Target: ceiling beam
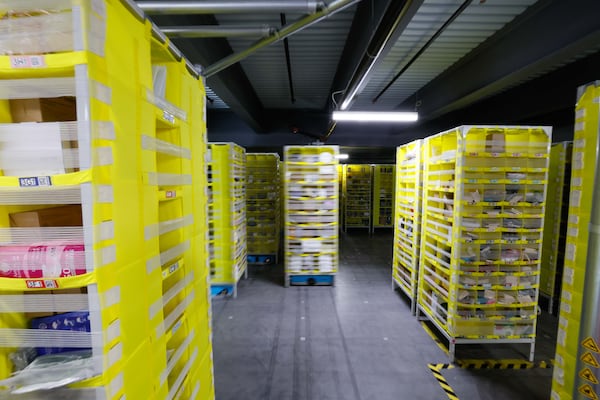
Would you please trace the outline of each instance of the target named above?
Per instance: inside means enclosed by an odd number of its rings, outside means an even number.
[[[256,132],[266,132],[270,129],[262,104],[240,64],[236,64],[216,75],[206,79],[206,84],[243,120]],[[179,38],[172,38],[173,42],[193,64],[199,64],[205,67],[219,60],[232,54],[233,52],[227,40],[222,38],[209,38],[198,40]],[[159,26],[169,25],[173,26],[184,25],[219,25],[213,15],[176,16],[153,16],[153,21]]]
[[[600,48],[600,3],[596,0],[576,0],[567,2],[559,0],[541,0],[495,34],[457,63],[403,102],[398,108],[413,108],[417,103],[421,120],[429,120],[462,108],[531,79],[543,72],[572,61],[579,57]]]

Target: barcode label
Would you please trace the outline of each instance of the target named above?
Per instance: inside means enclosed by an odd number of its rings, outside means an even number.
[[[52,186],[51,177],[49,176],[42,176],[38,177],[23,177],[19,178],[19,186],[22,187],[31,187],[48,186]]]
[[[33,55],[29,56],[10,56],[11,67],[19,69],[22,68],[38,68],[45,67],[45,57],[42,55]]]

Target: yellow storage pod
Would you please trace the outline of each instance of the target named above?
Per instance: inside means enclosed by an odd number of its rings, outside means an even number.
[[[344,214],[343,219],[345,232],[349,228],[362,228],[371,229],[372,205],[372,167],[368,164],[347,164],[343,165],[344,183],[343,201],[344,207]]]
[[[420,249],[422,193],[422,140],[417,140],[397,148],[395,182],[395,203],[393,258],[392,279],[394,288],[399,287],[408,297],[411,302],[411,312],[416,313],[417,286]]]
[[[548,312],[553,314],[555,303],[560,297],[560,284],[562,276],[568,212],[568,199],[570,184],[572,142],[553,143],[551,148],[549,170],[547,204],[544,225],[544,232],[540,281],[540,294],[548,299]]]
[[[377,228],[392,228],[394,225],[394,207],[395,165],[378,164],[373,166],[373,189],[372,193],[373,197],[372,204],[372,232]]]
[[[204,156],[205,137],[203,85],[193,68],[153,25],[125,1],[62,0],[53,2],[32,0],[3,2],[0,8],[0,48],[6,55],[0,55],[0,284],[0,397],[32,389],[30,384],[43,384],[9,377],[36,357],[38,361],[49,355],[80,351],[76,377],[62,388],[42,392],[43,398],[129,399],[173,399],[196,385],[195,376],[212,382],[212,363],[201,357],[211,352],[206,255],[207,236]],[[158,64],[164,66],[162,84],[152,76]]]
[[[582,310],[590,228],[596,169],[600,128],[600,81],[579,88],[576,106],[572,162],[571,182],[565,255],[555,361],[552,386],[552,400],[575,398],[575,392],[581,388],[574,385],[578,377],[577,363],[580,344],[580,328],[583,324]],[[589,355],[586,362],[595,370],[600,357],[597,351],[583,348]],[[590,387],[590,393],[587,397],[600,395],[596,387]],[[596,386],[591,381],[584,384]],[[591,339],[598,341],[597,337]],[[593,348],[597,346],[585,346]]]
[[[247,224],[247,251],[249,264],[277,264],[280,246],[281,207],[280,194],[281,190],[280,185],[281,180],[280,171],[280,156],[276,153],[246,153],[246,202]]]
[[[339,262],[339,236],[338,232],[339,200],[337,169],[339,146],[285,146],[284,151],[284,219],[285,285],[333,285]]]
[[[247,276],[246,199],[246,156],[245,149],[234,143],[209,143],[209,199],[210,203],[209,219],[210,225],[210,276],[213,295],[220,294],[230,294],[237,297],[237,283],[242,276]]]
[[[424,139],[425,161],[423,177],[423,212],[418,294],[418,312],[423,313],[449,341],[450,358],[454,360],[456,344],[487,343],[521,343],[530,345],[529,359],[533,361],[535,344],[541,253],[551,134],[551,127],[497,126],[464,126]]]

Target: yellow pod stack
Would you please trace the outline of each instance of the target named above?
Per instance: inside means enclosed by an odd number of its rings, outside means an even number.
[[[373,166],[373,194],[372,206],[373,210],[372,215],[372,233],[377,228],[391,228],[395,225],[393,221],[394,215],[395,179],[395,165],[378,164]]]
[[[395,189],[393,260],[392,277],[393,287],[399,287],[408,297],[411,303],[411,310],[414,315],[416,311],[417,289],[420,248],[421,225],[422,189],[422,140],[417,140],[398,147],[396,157]]]
[[[541,253],[551,134],[551,127],[501,126],[463,126],[425,139],[425,162],[423,176],[423,210],[418,299],[418,311],[423,313],[449,341],[450,359],[454,360],[456,344],[499,343],[527,343],[530,349],[529,358],[533,361],[535,345]]]
[[[344,206],[344,232],[349,228],[367,228],[370,232],[372,217],[372,167],[368,164],[348,164],[343,166],[344,182],[343,202]]]
[[[246,184],[247,241],[248,264],[277,264],[280,244],[281,208],[280,194],[281,190],[280,158],[277,153],[246,153],[246,170],[247,180]]]
[[[209,143],[209,180],[210,202],[210,272],[212,295],[227,294],[237,298],[237,285],[240,278],[247,275],[247,237],[246,228],[247,224],[246,209],[246,156],[245,149],[234,143]]]
[[[93,377],[43,394],[49,398],[136,399],[214,398],[210,320],[210,300],[207,282],[207,237],[204,159],[206,140],[203,85],[194,69],[168,40],[128,1],[72,0],[50,1],[3,1],[0,42],[0,149],[0,258],[16,256],[20,263],[1,269],[0,296],[5,306],[0,314],[0,380],[9,377],[16,369],[15,357],[25,346],[52,353],[70,349],[90,349]],[[31,259],[32,250],[41,257]],[[12,148],[10,156],[2,150]]]
[[[284,146],[284,220],[285,286],[294,285],[334,285],[339,263],[339,198],[337,170],[339,146]]]
[[[579,88],[576,107],[572,161],[571,186],[570,192],[566,243],[555,360],[552,387],[552,400],[572,399],[579,388],[574,386],[577,376],[577,357],[580,344],[580,326],[582,322],[583,293],[588,253],[588,244],[593,196],[594,190],[589,190],[595,185],[595,167],[598,156],[600,113],[600,81]],[[587,347],[596,348],[582,355],[587,360],[580,360],[594,370],[600,366],[600,356],[597,351],[598,344]],[[589,397],[598,394],[592,388],[590,393],[585,396]],[[588,384],[594,384],[588,380]]]
[[[548,310],[550,314],[554,313],[554,304],[560,297],[560,280],[562,273],[564,258],[564,253],[566,220],[568,216],[568,198],[570,183],[570,176],[565,176],[570,170],[572,147],[572,142],[553,143],[551,148],[549,170],[547,204],[544,225],[544,232],[540,281],[540,294],[548,299]]]

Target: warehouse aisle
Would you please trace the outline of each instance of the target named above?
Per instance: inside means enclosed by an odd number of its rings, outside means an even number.
[[[377,231],[373,238],[362,232],[347,234],[341,240],[341,268],[336,287],[283,287],[282,267],[251,267],[249,280],[241,281],[237,299],[219,298],[213,300],[215,381],[218,400],[354,400],[443,399],[448,398],[427,364],[448,363],[448,358],[412,315],[402,294],[391,290],[392,233]],[[479,370],[454,368],[439,370],[459,399],[469,400],[486,399],[541,399],[549,399],[552,369],[539,368],[520,370]],[[458,358],[489,357],[491,351],[497,357],[525,360],[523,354],[528,347],[493,349],[480,346],[458,347]],[[554,352],[552,332],[555,327],[555,318],[544,315],[541,322],[537,356],[538,360],[547,360]]]

